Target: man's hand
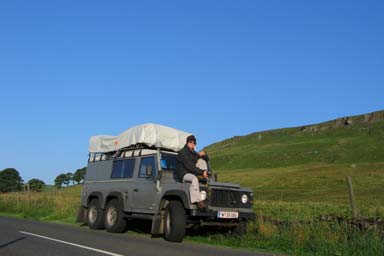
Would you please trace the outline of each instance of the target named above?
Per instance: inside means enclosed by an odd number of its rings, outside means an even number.
[[[203,172],[203,176],[204,178],[208,178],[208,174],[207,170]]]
[[[198,153],[200,157],[202,157],[206,155],[205,151],[201,151]]]

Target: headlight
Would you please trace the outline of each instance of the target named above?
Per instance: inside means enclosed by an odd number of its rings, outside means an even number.
[[[200,198],[202,201],[206,199],[207,198],[207,194],[206,191],[200,191]]]
[[[241,198],[242,203],[245,204],[248,202],[248,196],[245,194],[243,194]]]

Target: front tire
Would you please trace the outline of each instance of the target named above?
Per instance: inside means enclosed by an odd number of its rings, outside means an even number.
[[[117,233],[121,233],[125,231],[127,225],[127,221],[124,217],[124,213],[117,199],[112,199],[108,204],[105,215],[105,221],[104,221],[107,233],[108,232]]]
[[[98,199],[92,199],[88,205],[87,216],[87,222],[90,229],[98,230],[103,229],[104,229],[104,212],[101,208],[100,203]]]
[[[183,239],[185,235],[186,231],[186,221],[185,210],[182,204],[178,201],[170,201],[165,210],[165,223],[164,228],[165,240],[173,242],[181,242]]]

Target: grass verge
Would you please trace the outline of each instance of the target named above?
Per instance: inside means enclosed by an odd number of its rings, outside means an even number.
[[[384,251],[384,243],[378,232],[369,230],[365,231],[351,227],[346,224],[334,222],[313,222],[309,224],[289,224],[281,226],[276,226],[269,222],[260,221],[250,222],[247,234],[241,238],[230,235],[226,235],[218,234],[207,237],[191,237],[190,239],[197,242],[237,248],[244,248],[271,251],[277,253],[281,253],[293,255],[383,255]]]

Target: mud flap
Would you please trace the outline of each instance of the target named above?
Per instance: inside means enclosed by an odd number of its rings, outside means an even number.
[[[76,222],[79,223],[86,223],[87,221],[86,214],[87,216],[87,209],[85,208],[86,207],[80,206],[77,213]]]
[[[151,232],[152,235],[157,235],[164,234],[164,215],[162,214],[156,214],[158,215],[154,215],[153,218]]]

